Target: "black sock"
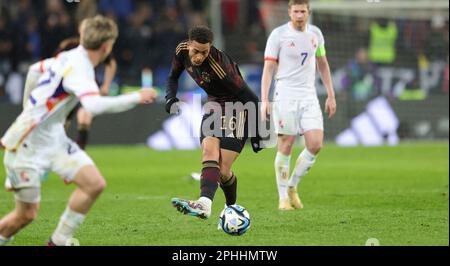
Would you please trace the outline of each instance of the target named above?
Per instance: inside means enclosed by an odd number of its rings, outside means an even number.
[[[87,144],[88,140],[89,132],[89,128],[85,126],[80,126],[78,129],[78,134],[77,141],[76,141],[80,148],[84,150]]]
[[[220,170],[219,165],[217,161],[204,161],[203,164],[202,174],[200,182],[201,193],[201,197],[206,197],[212,200],[213,200],[216,191],[218,187],[218,185],[220,181]]]
[[[226,200],[226,202],[227,206],[232,205],[236,203],[237,195],[237,179],[235,175],[233,174],[231,178],[230,178],[226,181],[221,183],[220,187],[221,187],[224,193]]]

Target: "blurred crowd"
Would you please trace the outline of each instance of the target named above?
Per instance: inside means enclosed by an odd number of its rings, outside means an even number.
[[[155,69],[169,67],[174,49],[179,42],[187,38],[187,30],[191,25],[202,24],[210,24],[213,18],[210,9],[212,1],[204,0],[49,0],[0,0],[0,101],[13,100],[20,97],[21,92],[14,88],[21,87],[24,74],[31,63],[52,56],[60,41],[78,34],[78,26],[81,20],[99,13],[103,14],[114,19],[119,24],[120,35],[113,52],[118,64],[118,78],[121,84],[139,84],[141,80],[141,70],[145,68]],[[389,21],[384,19],[372,20],[366,18],[345,16],[336,16],[317,12],[313,14],[314,23],[321,28],[326,40],[329,60],[333,70],[340,69],[344,72],[338,81],[338,93],[347,93],[357,99],[366,99],[382,91],[381,85],[384,81],[373,75],[380,67],[389,66],[400,68],[417,68],[415,75],[405,86],[414,87],[420,86],[420,71],[432,67],[434,62],[444,62],[443,70],[439,70],[439,90],[448,93],[448,20],[437,19],[420,21],[398,19]],[[267,36],[274,27],[287,21],[286,0],[220,0],[221,24],[224,35],[223,44],[226,52],[236,59],[240,64],[253,64],[262,65],[265,45]],[[7,94],[17,96],[7,98]]]
[[[6,73],[20,71],[23,66],[40,59],[52,56],[60,41],[68,37],[75,36],[78,32],[77,28],[82,19],[100,13],[112,18],[119,23],[120,37],[115,46],[114,55],[122,70],[134,68],[138,69],[145,66],[152,67],[153,62],[170,62],[170,57],[176,44],[186,37],[186,31],[190,24],[206,23],[205,0],[153,0],[143,1],[121,0],[76,1],[48,0],[37,1],[25,0],[2,0],[0,15],[0,73]]]
[[[412,99],[417,100],[425,99],[429,94],[448,94],[449,78],[449,30],[448,15],[437,12],[432,16],[426,18],[422,15],[418,17],[413,15],[421,11],[397,10],[397,16],[387,14],[382,18],[380,14],[372,15],[352,15],[329,12],[316,12],[314,16],[314,23],[320,27],[325,37],[329,60],[333,70],[335,87],[338,95],[355,100],[367,100],[379,95],[383,95],[406,100]]]

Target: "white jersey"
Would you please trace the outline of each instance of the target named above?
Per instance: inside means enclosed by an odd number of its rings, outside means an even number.
[[[99,88],[95,81],[94,67],[88,58],[87,51],[81,46],[76,48],[59,54],[58,58],[51,61],[47,61],[46,69],[40,67],[41,74],[34,89],[33,88],[28,98],[28,102],[22,112],[11,127],[10,127],[1,140],[7,150],[16,150],[27,136],[33,131],[33,142],[37,142],[44,145],[54,143],[56,138],[60,138],[60,134],[64,134],[64,129],[63,125],[68,114],[76,105],[79,98],[89,94],[99,94]]]
[[[23,108],[25,108],[29,101],[29,97],[31,93],[32,90],[36,88],[39,78],[49,69],[56,59],[57,58],[53,57],[51,58],[45,59],[38,62],[30,66],[26,77],[24,92],[23,99]]]
[[[84,109],[93,115],[104,113],[111,113],[122,112],[132,108],[141,101],[141,93],[137,92],[118,96],[100,96],[98,87],[95,81],[94,67],[89,58],[88,51],[80,46],[69,51],[61,53],[56,58],[45,60],[31,66],[28,73],[25,95],[28,99],[22,112],[0,140],[0,145],[6,148],[4,163],[7,174],[6,186],[8,189],[39,188],[41,180],[50,171],[54,171],[67,182],[73,181],[80,169],[85,166],[94,164],[91,158],[65,135],[64,123],[69,112],[70,112],[80,100]],[[32,203],[39,202],[39,197],[28,197],[18,198],[19,200]]]
[[[273,30],[268,39],[265,51],[265,60],[271,60],[278,63],[278,68],[275,79],[276,83],[274,97],[274,101],[287,100],[317,99],[317,94],[315,89],[316,61],[316,53],[319,47],[324,47],[324,38],[319,28],[313,25],[307,24],[304,32],[294,29],[291,22],[288,23]]]

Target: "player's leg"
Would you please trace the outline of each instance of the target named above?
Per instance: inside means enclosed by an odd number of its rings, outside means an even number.
[[[52,235],[50,241],[55,245],[66,245],[68,239],[69,241],[83,222],[88,212],[98,197],[102,192],[106,186],[106,182],[97,168],[93,165],[86,165],[79,170],[72,181],[77,187],[70,197],[68,204],[62,216],[56,229]]]
[[[176,207],[179,211],[189,215],[198,217],[204,219],[208,218],[210,216],[212,203],[220,181],[220,171],[219,167],[220,151],[220,140],[215,137],[206,137],[202,139],[202,173],[200,181],[200,186],[201,192],[200,197],[197,201],[193,201],[175,198],[171,200],[174,207]]]
[[[39,207],[40,195],[40,188],[24,188],[15,192],[16,196],[16,200],[15,209],[0,220],[0,246],[6,245],[12,240],[14,235],[16,234],[23,228],[29,224],[34,221],[37,216],[38,211]]]
[[[304,111],[301,122],[301,128],[304,130],[305,148],[297,158],[293,173],[288,182],[289,187],[288,192],[291,202],[295,208],[303,208],[303,205],[298,197],[297,188],[301,178],[307,174],[310,168],[314,165],[316,158],[322,147],[324,134],[323,133],[323,120],[322,115],[318,101],[305,104]]]
[[[235,174],[232,170],[232,166],[244,147],[249,135],[249,129],[246,110],[235,110],[234,114],[229,120],[225,120],[225,129],[224,136],[228,136],[220,138],[220,167],[221,177],[220,184],[225,196],[227,206],[236,204],[237,196],[237,178]]]
[[[290,172],[290,162],[292,150],[296,137],[291,135],[278,135],[278,149],[274,164],[276,177],[277,185],[279,196],[279,210],[293,210],[289,202],[288,193],[288,180]]]
[[[279,196],[279,210],[292,210],[288,197],[288,180],[290,172],[290,163],[292,150],[298,131],[299,126],[298,121],[298,101],[283,101],[281,102],[274,102],[273,107],[273,115],[275,130],[278,135],[277,153],[275,158],[274,165],[276,180]]]
[[[219,165],[220,155],[220,139],[213,137],[206,137],[202,142],[202,173],[200,182],[201,184],[201,195],[200,199],[204,199],[205,201],[209,203],[208,199],[212,202],[220,181],[220,169]]]
[[[323,130],[312,130],[305,132],[304,136],[305,142],[305,149],[301,153],[297,159],[293,173],[289,181],[289,187],[296,187],[300,181],[302,176],[306,175],[309,170],[313,165],[318,154],[322,146],[323,140]]]
[[[89,136],[89,132],[92,122],[92,115],[83,108],[81,106],[78,110],[77,115],[77,131],[78,129],[77,143],[80,147],[80,148],[84,150],[87,144]]]
[[[221,149],[220,152],[221,156],[220,157],[220,171],[221,175],[220,186],[224,193],[226,201],[226,206],[232,205],[236,203],[237,195],[237,179],[236,175],[232,171],[232,165],[239,155],[238,152],[226,149]]]
[[[44,159],[40,160],[35,148],[30,145],[21,147],[16,153],[6,151],[4,157],[4,164],[6,172],[6,178],[5,186],[8,191],[14,191],[15,195],[15,209],[5,216],[0,221],[0,245],[6,245],[18,231],[28,225],[36,218],[39,207],[40,199],[40,184],[41,176],[46,172],[43,170],[46,166]]]
[[[97,168],[92,160],[84,151],[79,148],[77,144],[67,138],[61,145],[59,150],[55,151],[54,157],[52,160],[52,170],[62,177],[67,182],[74,183],[77,187],[71,196],[64,212],[61,217],[56,229],[52,235],[49,242],[50,245],[66,245],[67,241],[71,239],[74,234],[83,222],[87,213],[106,186],[105,180]]]

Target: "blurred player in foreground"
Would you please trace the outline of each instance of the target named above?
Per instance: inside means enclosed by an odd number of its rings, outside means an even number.
[[[59,53],[70,50],[79,46],[80,42],[78,37],[72,37],[64,40],[60,43],[57,50],[54,55],[54,57],[42,60],[30,66],[27,76],[24,92],[23,103],[23,109],[28,102],[31,90],[35,89],[36,82],[39,77],[50,64],[54,62]],[[77,121],[77,135],[76,142],[80,148],[84,150],[88,142],[89,131],[93,120],[93,116],[83,108],[79,102],[69,114],[66,120],[66,130],[68,130],[70,126],[72,118],[76,115]],[[109,95],[109,90],[115,75],[117,68],[117,64],[111,53],[102,63],[104,66],[104,72],[103,81],[100,88],[100,95],[105,96]]]
[[[113,97],[101,97],[95,80],[94,67],[105,60],[110,53],[118,34],[117,24],[101,15],[82,21],[80,35],[81,45],[74,49],[62,53],[44,68],[43,73],[37,77],[36,81],[23,111],[3,136],[0,143],[6,149],[4,161],[7,177],[7,188],[15,192],[16,208],[0,220],[0,245],[6,245],[18,231],[33,221],[37,217],[40,201],[40,180],[50,170],[54,171],[67,182],[73,182],[77,187],[73,193],[55,231],[49,240],[48,245],[66,245],[83,222],[87,213],[106,186],[105,180],[90,157],[65,135],[64,125],[67,115],[80,100],[87,111],[94,115],[126,111],[140,103],[150,103],[157,96],[154,90],[143,90],[135,93]]]

